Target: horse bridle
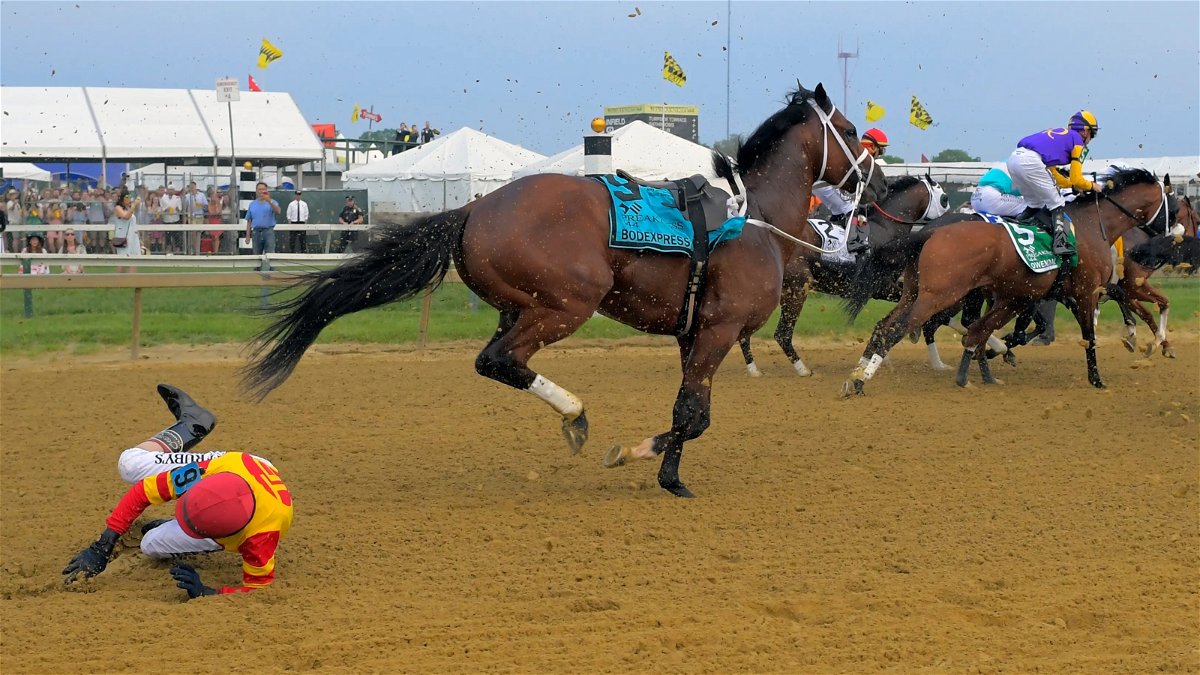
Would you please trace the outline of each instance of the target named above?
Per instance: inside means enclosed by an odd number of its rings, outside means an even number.
[[[809,100],[809,104],[817,113],[822,123],[823,135],[821,170],[814,182],[829,182],[824,180],[829,156],[829,142],[830,130],[834,131],[833,135],[846,158],[851,160],[851,165],[841,180],[834,187],[841,189],[853,174],[858,177],[851,212],[857,209],[867,183],[871,180],[876,169],[873,161],[864,181],[861,163],[869,156],[869,152],[865,147],[856,160],[849,147],[832,126],[832,113],[837,111],[836,105],[831,104],[833,112],[827,113],[813,101]],[[766,229],[783,238],[816,252],[827,255],[836,253],[839,249],[826,250],[787,233],[770,223],[759,219],[747,217],[745,223]],[[748,204],[744,196],[738,193],[738,188],[735,180],[730,182],[736,194],[728,201],[727,210],[730,218],[737,216],[746,216]]]
[[[1165,188],[1161,182],[1157,182],[1162,198],[1158,207],[1152,216],[1144,222],[1133,213],[1106,193],[1102,193],[1095,201],[1097,212],[1097,220],[1104,240],[1108,243],[1108,236],[1099,209],[1100,198],[1110,203],[1131,220],[1137,223],[1136,227],[1151,237],[1159,236],[1147,229],[1163,214],[1165,223],[1163,234],[1168,234],[1171,227],[1169,220],[1167,195]]]
[[[935,193],[932,185],[922,176],[921,182],[926,188],[929,195],[929,202],[921,218],[915,221],[906,221],[887,213],[876,201],[871,204],[882,216],[891,221],[903,225],[915,226],[923,224],[934,218],[929,215],[937,200],[935,200]]]

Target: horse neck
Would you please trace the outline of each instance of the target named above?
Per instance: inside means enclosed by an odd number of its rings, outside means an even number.
[[[766,221],[789,235],[816,244],[816,236],[811,227],[807,227],[808,207],[812,193],[813,171],[801,160],[796,167],[783,167],[773,159],[761,170],[756,170],[744,176],[748,197],[750,216]],[[772,236],[771,240],[775,241],[785,259],[789,259],[798,245],[782,237]]]
[[[886,197],[874,210],[870,219],[874,225],[896,233],[910,231],[918,219],[922,217],[928,208],[930,195],[923,183],[918,183],[898,195]],[[891,218],[897,219],[904,222],[897,222]]]
[[[1097,202],[1089,200],[1086,204],[1078,204],[1072,216],[1072,220],[1079,220],[1090,223],[1094,226],[1083,231],[1088,234],[1094,233],[1095,244],[1103,240],[1105,248],[1112,246],[1118,238],[1142,224],[1131,219],[1114,206],[1102,199]],[[1119,202],[1127,209],[1136,214],[1139,208],[1131,208],[1130,204]],[[1144,209],[1148,211],[1153,208],[1153,200]],[[1120,194],[1112,196],[1120,202]],[[1075,236],[1080,237],[1078,229]],[[1150,218],[1151,214],[1144,217]]]

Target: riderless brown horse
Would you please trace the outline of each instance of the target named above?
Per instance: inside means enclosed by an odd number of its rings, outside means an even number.
[[[833,295],[842,295],[855,271],[855,263],[821,259],[820,238],[809,234],[809,243],[818,246],[800,248],[787,264],[781,297],[780,314],[774,337],[798,375],[804,377],[812,374],[797,352],[793,343],[796,323],[811,290]],[[890,183],[888,197],[868,205],[869,242],[872,250],[897,237],[907,235],[913,227],[945,214],[948,207],[948,198],[943,189],[928,172],[924,177],[903,176]],[[747,337],[739,341],[749,375],[757,377],[760,373],[751,350],[751,339]],[[881,299],[896,301],[899,297],[899,284],[895,288],[885,290]]]
[[[843,386],[843,396],[862,394],[865,381],[871,378],[890,349],[906,334],[923,325],[935,313],[955,304],[974,288],[989,289],[995,301],[989,312],[972,324],[963,339],[964,350],[956,382],[965,387],[970,360],[978,358],[984,383],[996,384],[980,346],[995,329],[1005,324],[1033,300],[1045,296],[1055,283],[1057,273],[1032,273],[1021,260],[1002,226],[974,220],[965,220],[896,240],[869,258],[857,277],[847,308],[853,318],[867,302],[876,286],[893,278],[897,269],[904,269],[904,295],[895,309],[877,324],[858,365]],[[1083,194],[1066,208],[1075,226],[1080,264],[1064,273],[1063,294],[1074,302],[1073,309],[1085,343],[1089,383],[1098,388],[1104,388],[1096,363],[1094,317],[1099,295],[1113,270],[1108,250],[1116,238],[1132,228],[1167,218],[1167,189],[1150,173],[1139,168],[1115,172],[1108,180],[1104,192]]]
[[[690,273],[690,259],[609,247],[611,197],[596,179],[539,174],[513,182],[458,209],[426,217],[407,226],[388,225],[380,228],[363,252],[334,269],[309,273],[298,285],[304,292],[273,307],[277,318],[256,340],[243,383],[261,397],[284,381],[323,328],[339,316],[413,296],[442,281],[453,258],[456,271],[471,290],[501,312],[497,331],[475,361],[477,373],[541,398],[562,416],[562,428],[572,452],[578,452],[587,439],[588,423],[580,399],[526,366],[539,349],[571,335],[597,311],[647,333],[674,334]],[[858,131],[835,107],[820,84],[814,92],[800,88],[789,96],[786,106],[762,123],[738,150],[736,170],[724,156],[713,157],[718,175],[744,187],[749,219],[743,235],[716,247],[708,261],[707,284],[691,331],[677,336],[683,379],[674,405],[671,429],[632,447],[613,446],[604,459],[607,466],[662,456],[658,484],[677,496],[693,496],[677,474],[685,441],[698,438],[709,425],[712,377],[733,343],[762,326],[778,303],[785,262],[792,257],[798,237],[804,232],[812,183],[823,180],[860,193],[867,202],[886,195],[887,185],[859,141]]]

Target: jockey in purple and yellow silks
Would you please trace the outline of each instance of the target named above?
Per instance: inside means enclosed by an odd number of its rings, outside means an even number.
[[[1030,208],[1038,209],[1035,217],[1053,236],[1053,254],[1063,256],[1073,255],[1075,251],[1068,241],[1063,220],[1064,200],[1059,188],[1071,188],[1081,191],[1100,191],[1102,187],[1085,178],[1082,172],[1082,164],[1087,152],[1087,146],[1099,131],[1095,115],[1085,110],[1076,113],[1072,116],[1067,127],[1050,129],[1023,138],[1007,161],[1007,166],[1014,185],[1018,189]],[[1067,173],[1062,172],[1062,166],[1070,166]]]

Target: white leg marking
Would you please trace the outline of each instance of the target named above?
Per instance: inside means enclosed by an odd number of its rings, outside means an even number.
[[[993,335],[990,335],[987,340],[987,345],[992,349],[999,354],[1004,354],[1009,350],[1003,341]]]
[[[1159,317],[1159,326],[1157,336],[1157,343],[1161,343],[1167,340],[1167,324],[1169,308],[1161,311]]]
[[[961,322],[957,317],[954,317],[949,320],[948,326],[955,331],[961,335],[966,335],[967,330]]]
[[[545,378],[539,374],[527,390],[547,403],[563,416],[577,415],[583,411],[583,404],[576,396]]]
[[[746,365],[748,373],[751,377],[757,377],[761,376],[761,372],[754,361],[752,361]]]
[[[940,371],[948,369],[948,366],[942,362],[938,348],[935,342],[932,342],[927,345],[930,367],[935,370]]]
[[[809,368],[808,369],[802,360],[798,357],[796,361],[792,364],[795,370],[799,376],[804,377],[810,376],[812,374]]]

